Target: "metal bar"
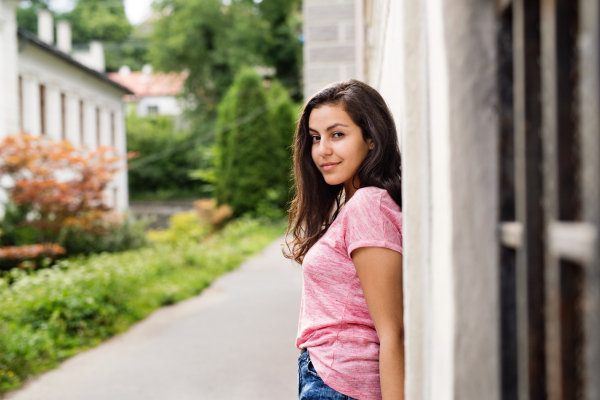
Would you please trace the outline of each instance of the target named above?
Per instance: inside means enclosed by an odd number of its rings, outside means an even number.
[[[500,241],[506,245],[500,247],[500,269],[499,273],[500,283],[500,357],[501,399],[506,400],[518,400],[518,356],[516,290],[516,247],[520,246],[522,238],[522,224],[514,222],[515,218],[514,120],[513,69],[513,16],[511,7],[507,7],[499,13],[497,20],[497,73],[499,132],[499,169],[499,221],[513,221],[500,224]]]
[[[582,197],[583,219],[595,227],[596,232],[600,232],[600,172],[600,113],[600,0],[580,0],[579,9],[579,22],[580,26],[578,44],[580,71],[580,79],[579,94],[582,173]],[[583,312],[585,345],[584,362],[585,366],[584,377],[585,384],[583,398],[587,400],[595,400],[600,398],[600,343],[600,279],[600,234],[596,234],[591,259],[587,264],[583,292]]]
[[[515,122],[516,218],[523,225],[523,236],[522,245],[517,251],[516,279],[517,295],[518,367],[518,386],[519,400],[537,400],[546,398],[544,303],[543,216],[540,204],[542,196],[541,155],[540,64],[540,16],[539,1],[514,0],[513,4],[514,76],[514,108]]]
[[[542,131],[544,146],[543,150],[544,154],[543,168],[544,180],[544,219],[546,224],[556,219],[558,214],[557,161],[556,151],[557,135],[557,117],[558,101],[557,97],[556,40],[556,0],[542,0],[540,9],[541,27],[542,103]],[[560,400],[562,396],[560,344],[560,279],[559,260],[546,246],[545,251],[545,300],[546,356],[547,392],[549,400]]]
[[[503,14],[512,3],[512,0],[497,0],[497,2],[496,9],[498,14]]]
[[[551,222],[548,226],[548,250],[552,253],[555,258],[559,258],[587,265],[593,260],[596,251],[595,246],[597,242],[597,229],[595,225],[588,223]]]
[[[523,225],[519,222],[505,222],[500,224],[500,236],[501,244],[507,247],[512,248],[517,248],[521,247],[523,238]]]

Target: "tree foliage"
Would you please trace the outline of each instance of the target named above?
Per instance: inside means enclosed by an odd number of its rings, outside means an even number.
[[[232,0],[228,6],[220,0],[165,0],[157,4],[158,10],[163,16],[154,23],[154,30],[150,45],[150,58],[156,67],[167,71],[186,69],[190,72],[187,82],[187,88],[199,102],[199,111],[211,113],[216,103],[225,93],[239,70],[245,66],[270,66],[276,68],[276,76],[288,87],[298,86],[301,61],[301,44],[298,38],[300,31],[299,0],[263,0],[259,5],[250,0]]]
[[[140,158],[132,163],[129,172],[129,186],[131,198],[142,199],[149,197],[156,199],[189,198],[198,198],[206,195],[204,187],[206,182],[189,177],[190,171],[200,168],[203,160],[202,147],[196,145],[196,141],[190,132],[174,132],[172,118],[164,116],[141,118],[133,113],[129,113],[126,120],[128,149],[138,154]]]
[[[241,70],[219,107],[218,129],[219,133],[217,142],[219,155],[216,164],[216,195],[219,202],[231,205],[237,216],[248,212],[267,213],[272,209],[281,209],[287,200],[289,169],[290,164],[288,146],[293,126],[294,107],[286,91],[279,84],[275,84],[268,90],[263,87],[262,78],[250,68]]]
[[[58,242],[60,233],[66,228],[87,232],[103,233],[104,229],[114,220],[111,208],[105,202],[103,193],[109,183],[121,167],[122,156],[116,156],[110,148],[102,147],[87,152],[77,149],[67,141],[56,142],[40,136],[36,137],[25,134],[6,137],[0,144],[0,176],[8,176],[13,180],[11,184],[3,188],[8,194],[9,199],[23,218],[20,224],[33,228],[29,233],[38,235],[36,243],[42,243],[42,254],[53,256],[61,254],[52,243]],[[3,248],[4,253],[10,254],[13,259],[17,253],[21,253],[25,259],[38,247],[28,247],[24,244],[14,249]]]
[[[93,40],[97,40],[107,42],[122,42],[126,40],[132,32],[132,27],[126,17],[124,7],[123,0],[111,0],[108,2],[105,0],[78,0],[73,10],[65,16],[70,21],[72,26],[72,37],[74,43],[87,43]]]
[[[150,49],[151,58],[157,67],[166,71],[188,69],[190,73],[187,82],[188,89],[195,97],[203,102],[202,109],[211,109],[216,99],[221,96],[230,85],[236,72],[244,65],[264,64],[260,49],[261,40],[267,33],[267,24],[257,16],[257,9],[252,1],[233,2],[227,7],[219,0],[165,0],[156,5],[163,16],[154,23]]]

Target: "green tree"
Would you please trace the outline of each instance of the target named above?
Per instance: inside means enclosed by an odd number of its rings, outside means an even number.
[[[276,68],[276,78],[285,83],[285,86],[291,88],[300,86],[300,70],[302,63],[302,44],[299,39],[302,29],[301,0],[263,0],[259,5],[260,13],[263,19],[268,22],[269,26],[268,34],[264,39],[264,45],[262,49],[266,62]],[[299,90],[297,100],[301,99]]]
[[[20,27],[37,34],[38,23],[37,20],[37,11],[41,9],[48,9],[48,1],[34,0],[36,1],[25,2],[21,2],[16,10],[17,25]]]
[[[290,191],[292,187],[293,145],[297,116],[299,111],[297,106],[293,102],[288,92],[278,81],[274,81],[271,85],[269,92],[271,103],[276,104],[269,112],[271,122],[269,126],[274,132],[281,142],[280,148],[283,170],[279,176],[281,180],[279,184],[282,189],[281,195],[276,200],[277,205],[281,208],[286,207],[287,203],[292,197]]]
[[[98,40],[106,42],[123,42],[128,38],[132,31],[132,27],[126,17],[124,7],[123,0],[78,0],[73,10],[65,16],[71,23],[72,27],[72,37],[74,43],[87,43],[93,40]]]
[[[128,150],[139,153],[139,158],[130,162],[129,179],[129,186],[131,197],[135,199],[146,199],[199,198],[207,195],[203,186],[207,183],[201,180],[194,179],[189,176],[190,171],[203,167],[201,149],[195,145],[194,137],[188,132],[174,132],[172,118],[165,116],[139,118],[133,113],[129,113],[126,121]]]
[[[257,7],[252,1],[233,1],[228,7],[219,0],[165,0],[155,5],[163,16],[154,23],[150,49],[150,57],[155,67],[166,71],[188,69],[189,77],[186,82],[187,88],[200,103],[199,111],[213,111],[215,105],[230,85],[236,72],[244,65],[260,65],[264,64],[260,50],[262,38],[266,36],[268,25],[258,16]]]
[[[287,147],[293,125],[293,104],[280,84],[274,83],[268,91],[263,87],[262,77],[248,67],[240,71],[219,107],[218,127],[219,131],[217,142],[219,149],[216,168],[217,185],[216,194],[219,202],[231,205],[236,215],[252,212],[264,213],[270,209],[281,209],[287,199],[287,187],[290,163]]]

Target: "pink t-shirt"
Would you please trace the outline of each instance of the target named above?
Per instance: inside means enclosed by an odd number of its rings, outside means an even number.
[[[386,190],[374,187],[360,188],[341,210],[338,216],[325,234],[307,253],[302,264],[303,278],[303,291],[298,334],[296,344],[299,349],[308,348],[315,369],[326,384],[342,394],[361,400],[381,400],[381,391],[379,373],[379,340],[367,307],[360,282],[351,257],[352,250],[362,247],[385,247],[402,253],[402,220],[401,211]]]

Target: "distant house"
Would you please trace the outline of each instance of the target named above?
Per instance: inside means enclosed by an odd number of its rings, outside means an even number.
[[[124,100],[134,106],[136,114],[140,117],[156,115],[167,115],[176,117],[180,116],[185,108],[185,100],[178,96],[182,93],[185,81],[188,75],[186,72],[157,73],[153,73],[151,65],[145,65],[142,70],[133,72],[126,66],[121,67],[118,73],[109,73],[107,77],[132,91],[133,95],[125,96]]]
[[[57,26],[57,44],[54,43],[54,23],[52,15],[48,10],[42,10],[38,15],[39,30],[37,35],[17,27],[15,15],[16,2],[9,0],[0,0],[0,139],[9,135],[25,132],[34,135],[44,135],[56,140],[65,139],[75,144],[92,149],[100,145],[113,146],[119,154],[126,154],[126,143],[123,96],[133,94],[130,90],[104,75],[104,56],[100,42],[91,42],[89,51],[73,53],[71,47],[71,31],[68,22],[60,20]],[[126,168],[122,169],[109,187],[106,194],[109,204],[120,210],[128,208],[128,189]]]

